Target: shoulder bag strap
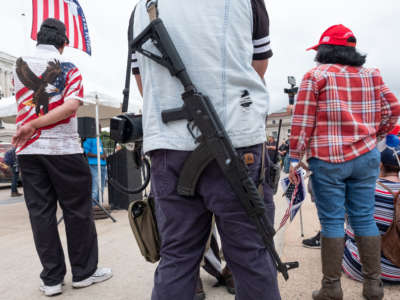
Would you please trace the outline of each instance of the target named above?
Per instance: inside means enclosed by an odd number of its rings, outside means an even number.
[[[396,198],[399,194],[400,193],[395,194],[391,189],[384,184],[379,181],[377,181],[378,186],[379,185],[391,193],[395,199],[396,199]]]

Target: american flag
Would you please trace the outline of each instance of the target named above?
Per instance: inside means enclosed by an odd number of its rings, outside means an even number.
[[[285,192],[284,195],[288,202],[288,207],[282,219],[278,230],[280,230],[287,222],[290,218],[290,222],[292,222],[304,201],[306,197],[306,188],[304,180],[305,172],[303,169],[299,169],[296,174],[299,180],[299,182],[297,185],[290,183],[289,178],[282,179],[281,183]]]
[[[66,34],[70,42],[69,46],[83,51],[91,55],[91,47],[87,23],[82,9],[77,0],[33,0],[33,17],[31,37],[33,40],[37,40],[37,34],[43,21],[49,18],[54,18],[63,22],[66,27]]]

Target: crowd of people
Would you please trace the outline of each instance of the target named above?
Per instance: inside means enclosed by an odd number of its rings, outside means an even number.
[[[382,281],[399,277],[398,268],[387,258],[381,256],[381,235],[388,229],[400,187],[398,149],[388,146],[381,154],[376,147],[395,126],[400,116],[400,103],[384,82],[378,69],[363,68],[367,57],[356,50],[357,39],[351,30],[342,25],[334,25],[324,32],[318,44],[310,49],[315,50],[317,66],[306,73],[301,84],[293,113],[291,135],[276,151],[275,141],[270,138],[265,147],[265,123],[269,99],[264,79],[272,53],[269,32],[269,19],[264,0],[225,2],[212,0],[190,1],[171,0],[167,1],[139,1],[132,17],[135,36],[139,35],[157,15],[161,16],[198,89],[209,96],[233,145],[246,164],[249,178],[260,188],[260,198],[264,200],[268,222],[274,223],[273,190],[261,179],[269,172],[264,168],[267,151],[271,157],[281,156],[284,170],[295,185],[299,182],[298,169],[305,158],[312,172],[310,184],[322,229],[318,237],[321,245],[322,287],[311,294],[314,300],[340,300],[344,298],[340,280],[343,269],[352,278],[363,281],[363,295],[368,300],[381,300],[384,294]],[[76,129],[76,112],[84,100],[82,78],[77,67],[61,55],[69,42],[64,24],[56,19],[48,19],[41,24],[35,54],[17,59],[14,80],[18,110],[17,121],[18,129],[13,139],[22,176],[25,200],[29,212],[36,249],[43,267],[40,288],[47,297],[62,293],[66,266],[57,226],[56,215],[57,201],[62,206],[65,221],[73,288],[82,288],[112,278],[112,269],[98,267],[98,248],[97,235],[92,213],[92,198],[97,200],[96,178],[104,178],[104,153],[100,153],[102,161],[101,174],[97,170],[97,147],[94,140],[87,139],[83,145],[90,162],[85,159]],[[182,86],[165,69],[140,53],[134,53],[132,70],[143,99],[143,152],[151,158],[151,179],[158,229],[161,239],[160,260],[155,273],[151,300],[188,300],[205,298],[199,278],[199,270],[215,223],[222,243],[222,250],[228,267],[222,271],[220,263],[214,265],[232,293],[240,300],[280,300],[276,264],[215,160],[209,163],[199,178],[195,197],[182,196],[177,189],[180,172],[186,160],[196,148],[196,142],[185,121],[165,124],[160,111],[181,107]],[[34,83],[39,77],[46,78],[48,87],[39,89]],[[205,256],[212,260],[220,254],[217,250]]]

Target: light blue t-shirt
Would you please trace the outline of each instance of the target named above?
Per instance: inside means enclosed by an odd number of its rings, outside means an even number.
[[[87,155],[87,153],[97,154],[97,143],[96,138],[88,138],[83,142],[84,151]],[[88,157],[88,161],[89,165],[97,165],[97,157]],[[103,153],[103,147],[101,139],[100,140],[100,155],[104,154]],[[100,163],[103,167],[104,166],[106,165],[106,161],[102,159],[101,158]]]

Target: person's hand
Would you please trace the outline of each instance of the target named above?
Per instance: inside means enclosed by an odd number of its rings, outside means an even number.
[[[287,113],[291,115],[293,114],[294,109],[294,105],[288,105],[287,108]]]
[[[293,163],[291,163],[289,174],[289,181],[293,184],[297,185],[298,183],[298,177],[296,173],[296,172],[298,168],[296,165],[295,167]]]
[[[15,148],[16,147],[22,146],[28,142],[31,137],[35,134],[36,130],[36,129],[32,124],[31,122],[28,123],[18,128],[16,133],[13,137],[12,140],[12,144]]]

